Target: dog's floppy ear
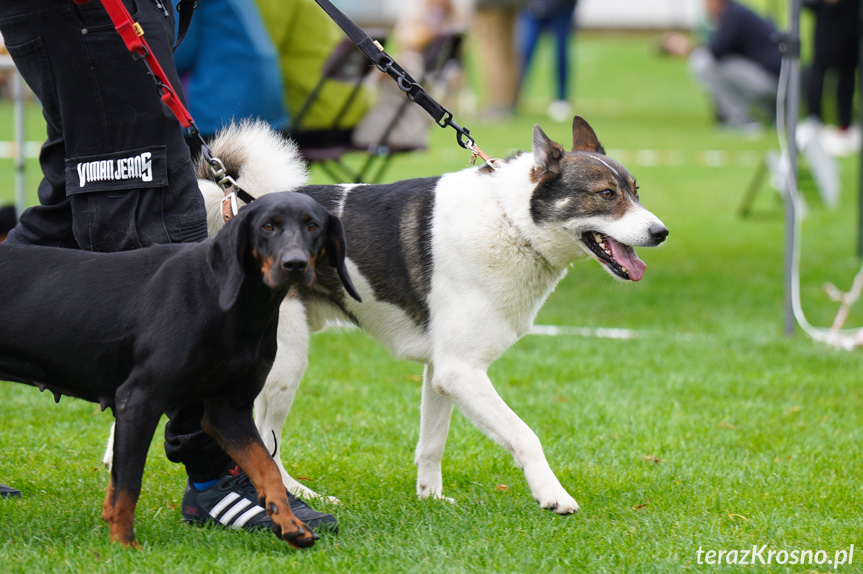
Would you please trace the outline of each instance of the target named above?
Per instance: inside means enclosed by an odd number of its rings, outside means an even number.
[[[582,116],[575,116],[572,123],[573,145],[571,152],[586,151],[605,155],[605,151],[602,145],[601,145],[595,132]]]
[[[208,263],[214,274],[218,290],[218,301],[220,309],[224,312],[229,311],[236,301],[245,277],[245,252],[247,244],[248,219],[247,214],[250,210],[244,209],[234,216],[216,236],[207,255]]]
[[[533,130],[532,149],[534,160],[533,176],[537,181],[544,178],[554,177],[560,173],[560,163],[564,153],[564,148],[551,140],[538,125],[535,125]]]
[[[330,213],[328,217],[326,245],[326,251],[330,265],[336,269],[339,277],[347,293],[356,300],[362,302],[361,298],[357,292],[348,273],[345,263],[346,254],[345,239],[343,227],[338,217]]]

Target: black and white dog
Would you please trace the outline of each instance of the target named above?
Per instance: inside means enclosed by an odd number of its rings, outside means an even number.
[[[239,185],[255,196],[288,188],[311,196],[340,218],[350,247],[346,264],[363,303],[348,297],[335,272],[322,262],[315,287],[299,298],[287,298],[280,307],[278,355],[266,384],[255,403],[256,425],[280,468],[287,489],[304,497],[318,496],[288,475],[277,456],[282,429],[307,362],[308,334],[332,324],[356,324],[399,357],[425,363],[419,439],[415,455],[418,496],[443,498],[441,463],[453,407],[457,405],[476,426],[513,455],[539,505],[562,515],[576,512],[580,507],[552,472],[536,435],[499,397],[487,375],[488,366],[530,329],[537,312],[574,260],[591,255],[616,279],[639,281],[646,268],[632,246],[656,246],[664,241],[669,232],[659,219],[640,204],[635,180],[624,167],[605,155],[593,129],[579,116],[572,124],[573,147],[569,153],[535,126],[531,151],[488,165],[439,176],[384,185],[304,185],[306,173],[295,149],[260,124],[248,123],[226,129],[212,144],[213,153],[222,160]],[[210,212],[211,234],[222,225],[220,210],[221,189],[210,181],[199,181]],[[201,165],[198,177],[209,178],[207,167]]]

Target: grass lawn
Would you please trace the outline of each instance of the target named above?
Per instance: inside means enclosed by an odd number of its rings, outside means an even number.
[[[562,336],[527,336],[492,366],[491,377],[506,402],[539,434],[552,467],[583,508],[576,516],[560,517],[537,507],[511,457],[456,413],[443,463],[445,493],[458,504],[416,499],[412,455],[418,433],[421,366],[395,360],[363,333],[331,331],[313,337],[310,366],[284,435],[287,467],[316,491],[341,498],[341,506],[317,505],[338,515],[342,529],[307,551],[292,551],[270,535],[190,528],[179,523],[184,472],[164,458],[160,428],[152,445],[136,520],[140,551],[109,544],[107,527],[99,518],[108,476],[99,463],[111,418],[95,405],[66,398],[58,405],[32,387],[0,383],[0,481],[23,490],[24,499],[0,501],[0,571],[7,572],[745,572],[863,572],[863,427],[862,354],[823,347],[800,333],[790,339],[782,336],[783,209],[766,183],[756,199],[753,217],[741,220],[735,212],[764,152],[777,147],[773,131],[754,141],[713,128],[703,97],[690,81],[683,62],[656,57],[654,35],[581,34],[576,41],[575,110],[591,122],[610,155],[626,163],[640,183],[642,200],[672,231],[664,247],[639,251],[649,267],[639,284],[616,283],[592,260],[575,265],[536,319],[538,324],[634,329],[641,336],[628,340]],[[857,163],[847,158],[840,163],[844,189],[839,209],[824,210],[804,173],[804,192],[812,209],[803,227],[802,304],[813,324],[829,326],[837,307],[821,290],[827,280],[847,290],[860,262],[854,257]],[[492,157],[529,147],[532,125],[539,122],[555,140],[569,144],[569,125],[552,123],[543,115],[551,89],[547,49],[530,82],[522,113],[506,122],[488,123],[457,115]],[[741,550],[764,545],[771,551],[826,551],[828,557],[855,544],[852,565],[712,566],[698,563],[698,550]],[[396,159],[388,176],[394,179],[454,171],[467,163],[451,131],[435,130],[429,152]],[[0,199],[12,199],[11,162],[0,162]],[[863,324],[863,310],[852,311],[848,325]],[[11,128],[0,125],[0,139],[10,139]],[[38,120],[29,139],[40,139]]]

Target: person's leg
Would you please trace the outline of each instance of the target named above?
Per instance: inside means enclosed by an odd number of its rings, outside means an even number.
[[[803,77],[803,87],[806,103],[808,115],[813,117],[823,123],[822,109],[823,89],[823,85],[826,72],[826,68],[815,56],[809,69],[804,72]]]
[[[504,89],[503,94],[504,101],[510,110],[514,110],[516,99],[516,92],[518,84],[519,57],[516,50],[515,39],[517,9],[501,9],[500,47],[502,59],[503,85]]]
[[[514,32],[515,10],[500,8],[483,8],[477,10],[473,18],[471,32],[475,42],[481,47],[482,60],[479,69],[485,89],[486,112],[496,114],[509,114],[512,110],[515,100],[517,80],[517,59],[514,46]]]
[[[554,42],[555,62],[555,99],[548,107],[548,116],[556,121],[562,122],[572,120],[572,106],[569,101],[570,60],[569,56],[571,32],[573,28],[574,7],[564,5],[550,15],[548,25],[552,30]]]
[[[518,32],[517,34],[520,62],[517,94],[520,94],[540,37],[542,29],[542,22],[538,19],[532,16],[526,10],[521,12],[518,18]]]
[[[251,529],[269,528],[270,520],[263,508],[257,506],[257,493],[248,478],[210,436],[203,431],[200,424],[204,409],[202,403],[192,403],[168,409],[167,414],[169,420],[165,428],[165,449],[168,460],[184,464],[189,480],[182,502],[182,515],[185,523],[219,523],[225,526]],[[333,515],[315,511],[303,501],[288,493],[291,509],[296,516],[316,531],[338,532],[338,521]]]
[[[80,103],[66,98],[79,114],[64,122],[67,145],[67,192],[71,197],[76,238],[83,248],[108,251],[128,249],[159,243],[197,242],[206,238],[205,211],[187,146],[178,121],[160,99],[154,83],[143,65],[132,60],[100,3],[91,2],[78,7],[77,18],[88,32],[81,34],[88,56],[79,70],[71,69],[68,73],[89,74],[87,99],[100,98],[102,118],[95,121],[80,116]],[[134,18],[143,28],[150,48],[181,98],[180,84],[172,57],[173,20],[153,3],[128,1],[130,10],[137,8]],[[103,174],[99,168],[103,165],[114,171]],[[80,83],[80,79],[69,79],[68,84]],[[105,214],[116,214],[108,223]],[[76,136],[77,145],[68,143]]]
[[[707,48],[698,48],[689,56],[689,66],[694,76],[705,88],[714,100],[718,115],[731,126],[744,126],[752,121],[748,111],[753,103],[763,103],[776,95],[777,79],[752,62],[741,58],[730,57],[717,61]]]
[[[556,95],[556,100],[563,101],[568,100],[568,86],[570,71],[570,60],[569,56],[571,32],[574,25],[573,19],[575,10],[565,7],[552,15],[549,23],[554,36]]]
[[[40,157],[45,178],[40,188],[41,206],[22,216],[21,228],[12,234],[11,240],[71,247],[70,230],[79,248],[111,252],[158,243],[202,240],[206,235],[205,211],[179,124],[158,96],[155,86],[142,65],[132,60],[99,1],[78,5],[70,0],[35,0],[25,3],[4,3],[0,8],[0,31],[23,76],[42,102],[48,128],[48,139]],[[171,57],[172,20],[152,3],[127,1],[127,6],[144,29],[151,48],[174,85],[179,85]]]
[[[65,148],[58,95],[43,36],[52,37],[60,33],[60,29],[66,27],[64,22],[70,10],[68,3],[61,0],[36,0],[26,3],[0,2],[0,29],[7,49],[14,61],[19,72],[40,102],[46,123],[47,138],[41,150],[39,159],[43,174],[38,190],[39,205],[28,208],[21,214],[17,226],[9,232],[6,242],[17,244],[34,244],[58,247],[76,248],[77,244],[73,236],[71,208],[65,189]]]
[[[837,91],[837,102],[838,126],[842,129],[848,129],[852,123],[853,101],[856,84],[857,57],[846,57],[837,63],[836,69],[838,74]]]
[[[778,86],[778,78],[762,68],[755,62],[743,58],[729,57],[721,60],[718,66],[719,76],[729,98],[734,101],[736,108],[743,111],[742,117],[750,118],[749,111],[756,106],[766,110],[766,114],[772,123],[775,113],[775,103]]]
[[[713,103],[716,116],[722,122],[736,121],[743,123],[748,120],[744,113],[742,118],[733,99],[726,95],[726,89],[720,79],[717,68],[717,61],[708,49],[701,47],[692,51],[688,58],[688,66],[692,75],[705,90]]]

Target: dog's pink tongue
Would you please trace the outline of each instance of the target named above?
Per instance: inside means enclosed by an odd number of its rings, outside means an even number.
[[[642,279],[645,273],[646,265],[637,255],[632,247],[628,245],[624,245],[609,237],[605,239],[605,243],[610,246],[613,257],[618,264],[626,268],[632,281],[636,282]]]

